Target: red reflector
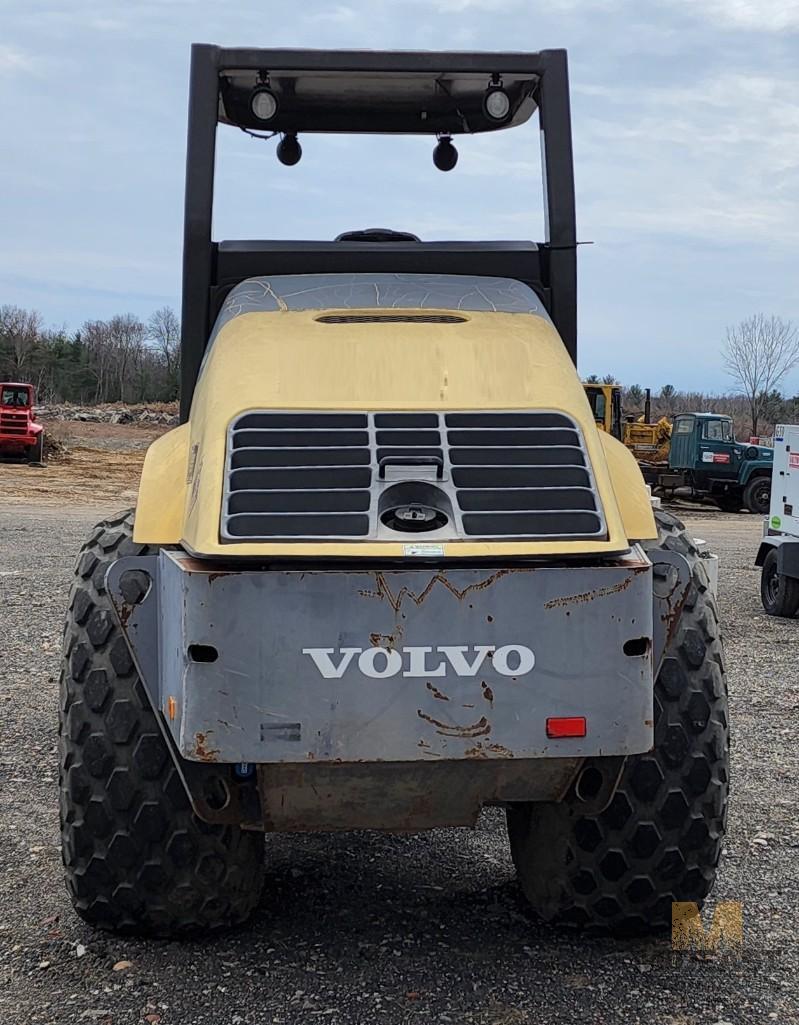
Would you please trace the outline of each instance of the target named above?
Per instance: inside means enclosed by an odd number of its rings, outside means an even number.
[[[546,733],[549,738],[566,738],[585,737],[587,727],[585,717],[551,717],[546,719]]]

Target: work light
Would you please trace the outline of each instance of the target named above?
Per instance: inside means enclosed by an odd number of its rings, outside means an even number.
[[[278,107],[278,102],[276,97],[272,91],[265,86],[260,86],[254,89],[250,99],[250,107],[254,117],[260,121],[265,122],[270,121],[276,114]]]
[[[495,121],[504,121],[509,115],[511,106],[509,97],[502,87],[498,86],[489,86],[483,101],[484,109],[488,117]]]

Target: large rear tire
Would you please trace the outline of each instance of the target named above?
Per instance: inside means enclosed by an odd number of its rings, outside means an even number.
[[[751,512],[758,515],[765,515],[769,512],[771,491],[771,477],[762,475],[752,478],[746,486],[743,493],[743,505]]]
[[[714,882],[726,822],[729,764],[727,693],[716,607],[698,551],[680,521],[664,511],[655,510],[660,538],[644,547],[669,549],[685,556],[691,564],[692,578],[677,629],[667,648],[654,688],[655,740],[653,752],[627,758],[614,798],[605,810],[595,815],[581,815],[578,802],[517,805],[508,810],[508,825],[511,850],[523,892],[536,913],[545,921],[620,932],[639,932],[670,927],[673,901],[694,901],[701,904]]]
[[[121,556],[148,554],[153,550],[132,541],[133,516],[130,512],[98,524],[78,557],[64,634],[59,738],[62,851],[68,892],[77,913],[89,924],[111,930],[163,936],[173,936],[235,925],[245,920],[259,901],[263,878],[263,835],[233,827],[206,824],[195,816],[131,657],[104,585],[108,567]]]
[[[44,449],[44,431],[41,431],[38,435],[35,443],[30,448],[28,452],[28,460],[31,465],[43,465]]]

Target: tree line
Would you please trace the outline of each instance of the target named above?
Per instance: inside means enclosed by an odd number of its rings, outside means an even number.
[[[34,383],[39,404],[68,402],[85,405],[115,402],[137,403],[175,400],[178,396],[180,360],[180,324],[176,313],[167,305],[153,312],[146,322],[131,314],[116,315],[108,320],[89,320],[75,333],[45,328],[39,312],[4,304],[0,308],[0,379]],[[799,423],[799,395],[785,397],[778,388],[790,370],[799,365],[799,331],[790,321],[758,314],[728,328],[719,356],[734,385],[730,392],[678,391],[670,383],[652,390],[651,405],[653,420],[683,412],[710,411],[732,416],[738,437],[770,433],[776,423]],[[639,417],[644,411],[645,390],[639,383],[621,387],[624,414]],[[591,375],[586,380],[591,383],[619,384],[614,375]]]
[[[132,403],[175,400],[178,394],[180,325],[176,313],[168,306],[155,310],[146,322],[131,314],[116,315],[107,320],[90,320],[75,332],[46,328],[38,311],[3,304],[0,308],[0,379],[33,383],[39,404],[64,403],[91,405],[112,402]]]

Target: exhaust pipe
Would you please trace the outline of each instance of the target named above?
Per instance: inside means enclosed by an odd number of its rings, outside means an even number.
[[[645,388],[645,402],[644,417],[646,424],[651,423],[651,392],[650,388]]]

